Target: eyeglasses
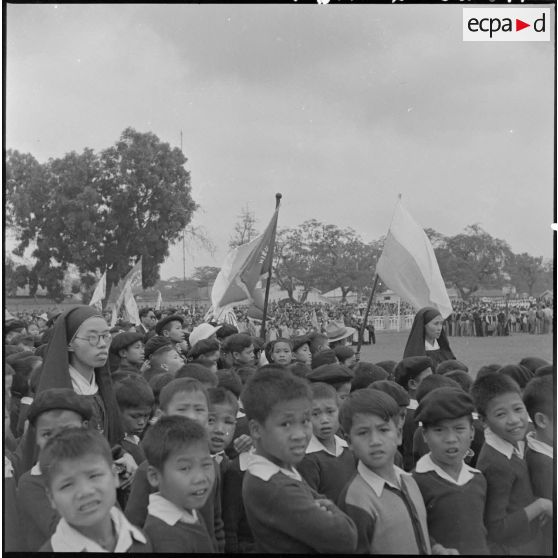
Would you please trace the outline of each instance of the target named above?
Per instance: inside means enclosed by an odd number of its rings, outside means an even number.
[[[96,348],[101,340],[106,343],[110,342],[111,338],[111,334],[109,333],[100,334],[100,335],[93,333],[86,337],[75,337],[75,339],[79,339],[87,341],[92,346]]]

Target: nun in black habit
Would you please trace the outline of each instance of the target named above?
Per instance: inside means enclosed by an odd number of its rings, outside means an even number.
[[[414,319],[404,352],[404,358],[415,356],[427,356],[433,361],[433,372],[441,362],[448,360],[455,360],[456,358],[451,349],[445,332],[443,329],[443,319],[440,313],[436,308],[430,307],[424,307],[418,311]]]
[[[89,401],[93,410],[90,425],[102,432],[112,446],[119,444],[124,434],[122,429],[119,411],[112,385],[108,363],[108,351],[111,340],[108,326],[102,314],[93,307],[81,305],[68,309],[56,319],[46,351],[37,391],[39,393],[50,388],[68,388]],[[24,435],[16,452],[15,466],[18,476],[32,467],[36,461],[37,455],[34,438]]]

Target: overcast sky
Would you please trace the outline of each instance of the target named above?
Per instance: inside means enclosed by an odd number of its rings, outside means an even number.
[[[468,224],[479,223],[493,236],[506,240],[515,251],[552,258],[554,77],[554,27],[551,42],[462,42],[462,6],[456,5],[121,5],[7,5],[6,45],[6,146],[33,154],[40,162],[88,147],[99,151],[114,144],[126,127],[153,132],[162,140],[179,147],[181,129],[192,182],[192,196],[201,207],[192,223],[205,229],[217,247],[214,257],[193,247],[187,255],[187,276],[196,265],[221,265],[240,210],[247,204],[256,215],[260,232],[272,215],[275,191],[284,194],[278,226],[295,226],[310,218],[357,230],[366,242],[387,233],[398,192],[410,212],[421,225],[448,235],[458,234]],[[179,242],[161,269],[161,277],[182,276],[182,246]]]

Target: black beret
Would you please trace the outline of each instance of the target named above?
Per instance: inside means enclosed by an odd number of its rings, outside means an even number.
[[[414,379],[422,372],[428,368],[432,368],[433,366],[431,359],[425,356],[404,357],[396,366],[394,372],[395,380],[401,385],[405,387],[410,379]]]
[[[313,355],[312,359],[311,368],[315,369],[323,365],[330,364],[334,364],[338,362],[337,356],[335,354],[334,350],[330,349],[325,349]]]
[[[338,346],[334,348],[334,351],[336,355],[340,362],[348,359],[354,356],[355,352],[351,347],[347,346]]]
[[[156,352],[163,348],[169,349],[173,348],[172,342],[166,337],[156,335],[148,340],[145,345],[144,354],[145,359],[149,358]]]
[[[137,332],[125,332],[117,334],[112,340],[109,351],[114,354],[118,354],[119,350],[124,349],[138,341],[143,341],[144,336]]]
[[[543,366],[542,366],[536,369],[535,374],[536,377],[538,377],[550,375],[554,375],[554,366],[551,364]]]
[[[293,344],[293,351],[296,351],[302,347],[303,345],[307,344],[309,345],[311,340],[309,336],[307,335],[301,335],[295,337],[291,340]]]
[[[506,375],[510,377],[516,381],[522,390],[530,379],[534,378],[534,373],[528,368],[520,364],[517,365],[512,364],[501,367],[498,371],[498,373]]]
[[[161,335],[161,332],[164,326],[173,321],[177,321],[181,323],[182,326],[184,323],[184,318],[181,316],[177,314],[173,314],[171,315],[166,317],[158,322],[155,326],[155,330],[158,335]]]
[[[368,387],[368,389],[374,389],[385,392],[389,395],[396,401],[399,406],[403,406],[407,407],[410,403],[410,398],[408,392],[401,386],[395,382],[388,380],[378,380],[371,383]]]
[[[77,395],[72,389],[66,388],[51,388],[38,393],[35,398],[29,409],[27,417],[30,424],[34,424],[37,418],[43,413],[52,410],[66,410],[73,411],[81,415],[84,420],[89,420],[92,415],[92,409],[90,401],[85,397]]]
[[[344,382],[351,382],[353,378],[353,373],[347,366],[340,364],[325,364],[314,369],[305,377],[312,382],[323,382],[331,385],[334,384]]]
[[[446,419],[454,419],[466,416],[471,415],[474,410],[474,405],[471,396],[459,388],[449,387],[442,387],[434,390],[427,394],[419,403],[415,411],[414,416],[415,422],[421,422],[424,424],[431,424]]]

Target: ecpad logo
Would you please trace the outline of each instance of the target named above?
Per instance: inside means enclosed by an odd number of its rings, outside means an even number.
[[[463,8],[463,41],[550,41],[550,8]]]

